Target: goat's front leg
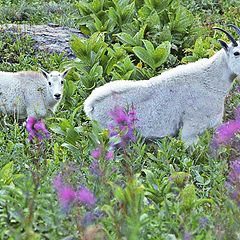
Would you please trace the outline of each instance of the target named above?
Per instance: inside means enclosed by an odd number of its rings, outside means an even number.
[[[206,130],[209,128],[213,128],[221,124],[222,120],[222,117],[223,115],[221,111],[220,113],[208,115],[209,116],[194,116],[194,118],[183,121],[182,134],[182,139],[187,145],[191,145],[197,142],[199,135],[200,135]]]
[[[47,111],[43,102],[39,101],[37,102],[33,105],[28,106],[27,109],[27,114],[28,118],[30,116],[37,118],[37,119],[46,117],[47,113]]]
[[[198,131],[199,127],[199,125],[198,127],[195,123],[189,122],[185,122],[183,126],[181,134],[181,138],[188,146],[197,143],[198,139],[199,129]]]

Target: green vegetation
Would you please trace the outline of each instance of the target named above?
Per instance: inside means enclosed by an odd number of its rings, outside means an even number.
[[[239,158],[239,143],[237,137],[233,146],[229,144],[215,151],[212,147],[212,130],[206,131],[196,146],[188,148],[177,138],[165,138],[152,142],[144,142],[139,135],[134,142],[128,142],[119,148],[111,147],[123,142],[125,131],[109,137],[109,129],[100,129],[97,123],[89,122],[83,112],[83,101],[94,88],[116,79],[146,79],[159,74],[166,69],[181,64],[212,56],[221,47],[217,40],[221,35],[210,30],[214,26],[224,26],[228,23],[240,24],[238,1],[223,1],[134,0],[82,0],[56,1],[31,0],[17,1],[0,1],[0,23],[28,23],[32,24],[53,23],[77,28],[90,37],[85,39],[72,38],[71,47],[76,56],[76,60],[69,60],[62,55],[50,55],[34,50],[32,41],[29,37],[12,34],[0,34],[0,71],[36,70],[41,67],[47,70],[62,69],[69,66],[73,66],[65,84],[64,97],[55,115],[44,120],[51,134],[50,139],[45,139],[41,144],[37,142],[29,143],[26,128],[11,117],[7,117],[8,126],[1,117],[0,145],[0,239],[6,240],[37,239],[133,239],[239,239],[240,234],[239,227],[240,221],[239,194],[233,201],[226,185],[231,161]],[[240,104],[240,95],[235,90],[226,100],[226,120],[233,119],[233,109]],[[85,191],[87,198],[83,199],[80,191]],[[69,193],[64,195],[63,188]],[[236,81],[234,89],[238,86]],[[132,134],[128,140],[133,138]]]

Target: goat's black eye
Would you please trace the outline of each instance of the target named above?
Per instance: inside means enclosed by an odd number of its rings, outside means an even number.
[[[64,82],[62,80],[61,82],[62,86]]]
[[[51,86],[51,82],[48,82],[49,86]]]
[[[235,57],[236,56],[239,56],[240,54],[240,52],[234,52]]]

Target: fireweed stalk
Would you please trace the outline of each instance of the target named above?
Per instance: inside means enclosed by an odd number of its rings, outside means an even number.
[[[25,224],[25,228],[26,234],[30,233],[32,232],[32,228],[36,206],[36,200],[39,190],[41,183],[42,176],[44,175],[43,170],[41,164],[42,159],[44,160],[45,153],[44,148],[42,144],[43,140],[49,138],[50,134],[46,128],[46,127],[42,119],[38,120],[34,117],[30,117],[27,119],[26,124],[26,129],[28,133],[28,139],[31,144],[30,147],[30,152],[32,156],[31,158],[31,162],[30,169],[32,177],[33,184],[34,186],[32,194],[29,195],[28,201],[28,205],[29,211],[28,216],[26,216]]]
[[[95,148],[91,153],[92,158],[94,159],[89,168],[90,172],[97,177],[106,176],[106,167],[107,162],[114,159],[114,152],[120,148],[123,152],[125,161],[127,158],[127,146],[130,142],[134,142],[136,140],[135,131],[137,118],[136,115],[136,111],[134,107],[127,111],[122,107],[116,106],[109,114],[113,121],[113,123],[109,125],[108,129],[109,133],[109,139],[108,146],[104,146],[100,145]],[[132,171],[129,170],[129,164],[124,164],[128,174]],[[100,164],[101,161],[104,164]],[[105,167],[100,167],[104,165]]]
[[[107,143],[104,141],[95,148],[91,153],[93,160],[89,168],[90,173],[95,177],[99,184],[98,188],[104,189],[100,193],[102,198],[110,202],[113,197],[114,197],[116,189],[122,193],[123,199],[119,199],[115,195],[116,201],[113,207],[113,213],[110,217],[113,223],[116,235],[118,239],[126,238],[127,239],[138,239],[140,230],[140,220],[141,210],[139,210],[143,199],[143,190],[136,180],[132,168],[132,161],[131,150],[128,144],[137,140],[135,133],[137,120],[135,107],[133,107],[128,111],[117,105],[109,114],[113,121],[108,128],[109,138]],[[115,171],[119,171],[122,179],[121,183],[117,182],[111,182],[112,176]],[[118,153],[121,153],[118,157],[118,163],[122,163],[117,169],[113,157],[117,157]],[[123,231],[122,227],[125,223],[128,226],[126,231]],[[129,200],[129,193],[131,193],[131,196]],[[126,218],[129,221],[126,223]],[[103,198],[103,191],[105,195]]]
[[[117,201],[114,211],[121,212],[121,219],[115,218],[118,214],[113,214],[112,219],[115,230],[120,239],[123,235],[120,222],[124,222],[129,215],[136,228],[129,227],[129,229],[139,229],[139,216],[135,214],[140,212],[135,209],[139,209],[138,205],[142,196],[142,191],[135,180],[133,174],[126,172],[127,166],[130,165],[130,157],[127,151],[129,143],[136,140],[135,133],[136,112],[133,107],[129,112],[120,107],[116,107],[111,111],[110,116],[112,117],[113,121],[108,130],[109,134],[109,139],[100,143],[92,150],[91,155],[92,162],[89,166],[89,171],[94,182],[94,192],[99,195],[98,201],[93,193],[87,188],[83,186],[77,189],[73,188],[70,184],[66,184],[63,179],[63,175],[59,174],[53,181],[53,186],[58,196],[58,200],[63,211],[63,212],[68,213],[72,208],[76,209],[72,212],[73,216],[77,211],[77,228],[79,232],[79,236],[82,237],[87,228],[85,225],[90,223],[92,227],[97,227],[96,222],[99,217],[96,213],[98,208],[103,204],[110,203],[112,198],[113,198],[116,190],[113,185],[122,190],[124,195],[131,191],[131,199],[130,203],[126,202],[121,203]],[[113,160],[117,153],[123,153],[120,169],[123,181],[121,182],[121,186],[118,186],[119,183],[111,183],[113,172],[116,171],[116,164]],[[123,211],[123,209],[131,209],[129,212]],[[104,216],[108,215],[104,212]]]
[[[85,187],[81,187],[77,190],[76,190],[71,186],[64,183],[61,175],[60,174],[54,179],[53,184],[53,186],[56,191],[58,195],[58,199],[63,211],[65,212],[69,211],[71,206],[74,204],[81,204],[90,207],[94,206],[96,202],[96,199],[94,195],[89,189]]]
[[[94,222],[97,218],[96,213],[94,208],[97,200],[94,194],[87,188],[82,186],[76,189],[69,184],[66,184],[63,178],[63,174],[58,174],[53,181],[53,186],[58,196],[58,200],[61,207],[62,213],[66,214],[70,213],[71,209],[74,208],[74,211],[69,216],[76,219],[76,226],[78,230],[79,239],[84,239],[85,233],[90,226],[94,226]],[[85,210],[82,209],[83,206]]]
[[[135,141],[136,139],[134,132],[136,127],[136,121],[138,120],[136,116],[136,111],[134,107],[132,105],[132,108],[128,111],[127,112],[124,108],[117,106],[109,113],[109,114],[113,121],[113,122],[109,127],[110,144],[111,142],[113,146],[115,145],[114,141],[110,142],[115,138],[118,138],[120,142],[116,144],[117,146],[118,147],[125,148],[130,141]]]

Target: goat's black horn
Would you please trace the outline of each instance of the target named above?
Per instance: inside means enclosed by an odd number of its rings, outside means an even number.
[[[238,46],[237,42],[236,41],[230,33],[218,27],[214,27],[213,29],[215,30],[219,30],[225,33],[229,39],[232,43],[234,47]]]
[[[238,34],[240,35],[240,28],[239,28],[236,26],[232,24],[229,24],[227,25],[235,29]]]

